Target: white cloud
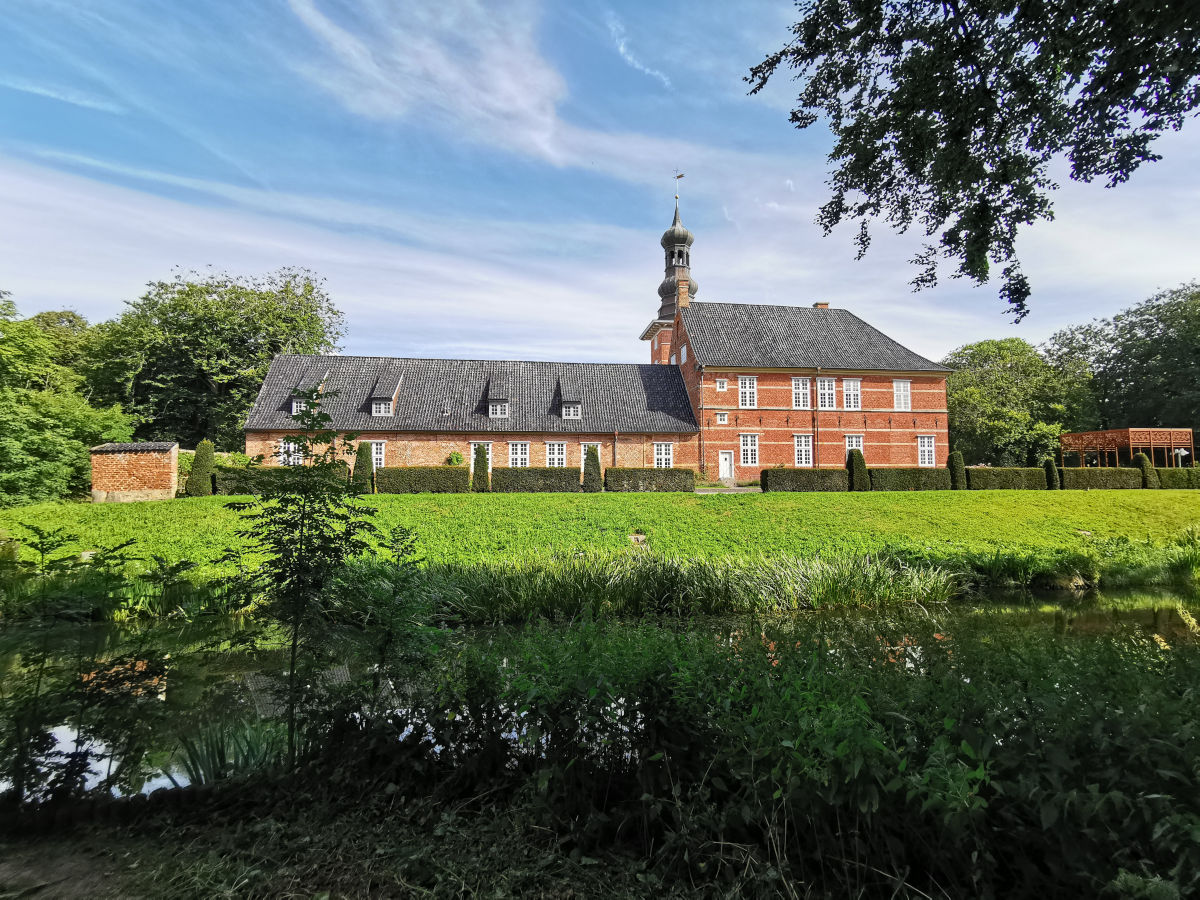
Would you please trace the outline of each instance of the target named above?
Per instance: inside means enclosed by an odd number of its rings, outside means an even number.
[[[606,23],[610,34],[618,53],[627,64],[634,69],[660,81],[667,90],[671,89],[671,82],[667,75],[659,70],[648,67],[637,58],[629,48],[624,23],[610,10],[606,16]]]
[[[0,86],[12,90],[42,97],[85,108],[117,115],[123,114],[127,111],[123,106],[108,99],[69,87],[38,83],[14,77],[0,76]]]

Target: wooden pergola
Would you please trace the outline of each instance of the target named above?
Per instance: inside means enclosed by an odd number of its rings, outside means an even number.
[[[1131,461],[1134,455],[1140,452],[1146,453],[1153,465],[1165,467],[1195,466],[1193,433],[1191,428],[1126,428],[1066,434],[1060,436],[1060,465],[1065,466],[1067,454],[1076,453],[1079,467],[1086,466],[1088,455],[1095,455],[1097,466],[1117,466]]]

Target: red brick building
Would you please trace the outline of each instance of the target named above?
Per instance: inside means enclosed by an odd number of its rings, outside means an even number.
[[[651,343],[651,365],[281,355],[274,360],[246,424],[246,452],[275,464],[290,462],[289,435],[300,392],[317,388],[330,399],[322,405],[337,430],[360,433],[359,441],[371,441],[378,466],[439,465],[454,451],[472,462],[476,443],[488,446],[492,466],[581,466],[586,445],[598,445],[603,466],[677,466],[703,470],[712,478],[749,480],[769,466],[842,467],[849,448],[861,448],[869,466],[945,466],[947,453],[946,369],[906,349],[849,312],[818,303],[810,307],[696,302],[698,287],[690,272],[691,233],[682,226],[677,206],[674,221],[662,238],[666,264],[658,314],[640,336]]]
[[[92,502],[124,502],[171,499],[177,493],[178,445],[172,442],[146,442],[142,443],[107,443],[91,449],[92,488]]]

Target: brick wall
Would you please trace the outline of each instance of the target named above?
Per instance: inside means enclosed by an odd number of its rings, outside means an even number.
[[[92,497],[94,502],[124,502],[175,498],[178,487],[178,445],[172,445],[170,449],[125,449],[117,451],[105,449],[108,445],[92,449],[91,457],[92,477]],[[122,447],[135,448],[138,445],[117,445]]]
[[[650,341],[651,359],[651,364],[669,364],[673,335],[673,330],[668,327],[660,329]]]

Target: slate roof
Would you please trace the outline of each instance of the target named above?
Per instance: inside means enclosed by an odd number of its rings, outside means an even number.
[[[692,302],[680,311],[695,361],[703,366],[902,371],[906,372],[946,372],[950,370],[909,350],[846,310],[757,304]]]
[[[177,445],[173,442],[151,442],[129,443],[116,443],[110,442],[91,448],[92,453],[152,452],[159,452],[168,451]]]
[[[326,373],[323,394],[336,394],[321,405],[338,431],[490,432],[611,433],[693,433],[698,431],[682,376],[676,366],[656,365],[393,358],[381,357],[280,355],[274,359],[246,423],[246,430],[277,430],[295,427],[289,408],[298,387],[311,383],[312,372]],[[385,372],[389,378],[402,375],[392,418],[370,416],[370,399]],[[510,418],[489,419],[487,401],[500,395],[510,401]],[[564,390],[568,400],[582,401],[582,418],[567,420],[560,418]]]

